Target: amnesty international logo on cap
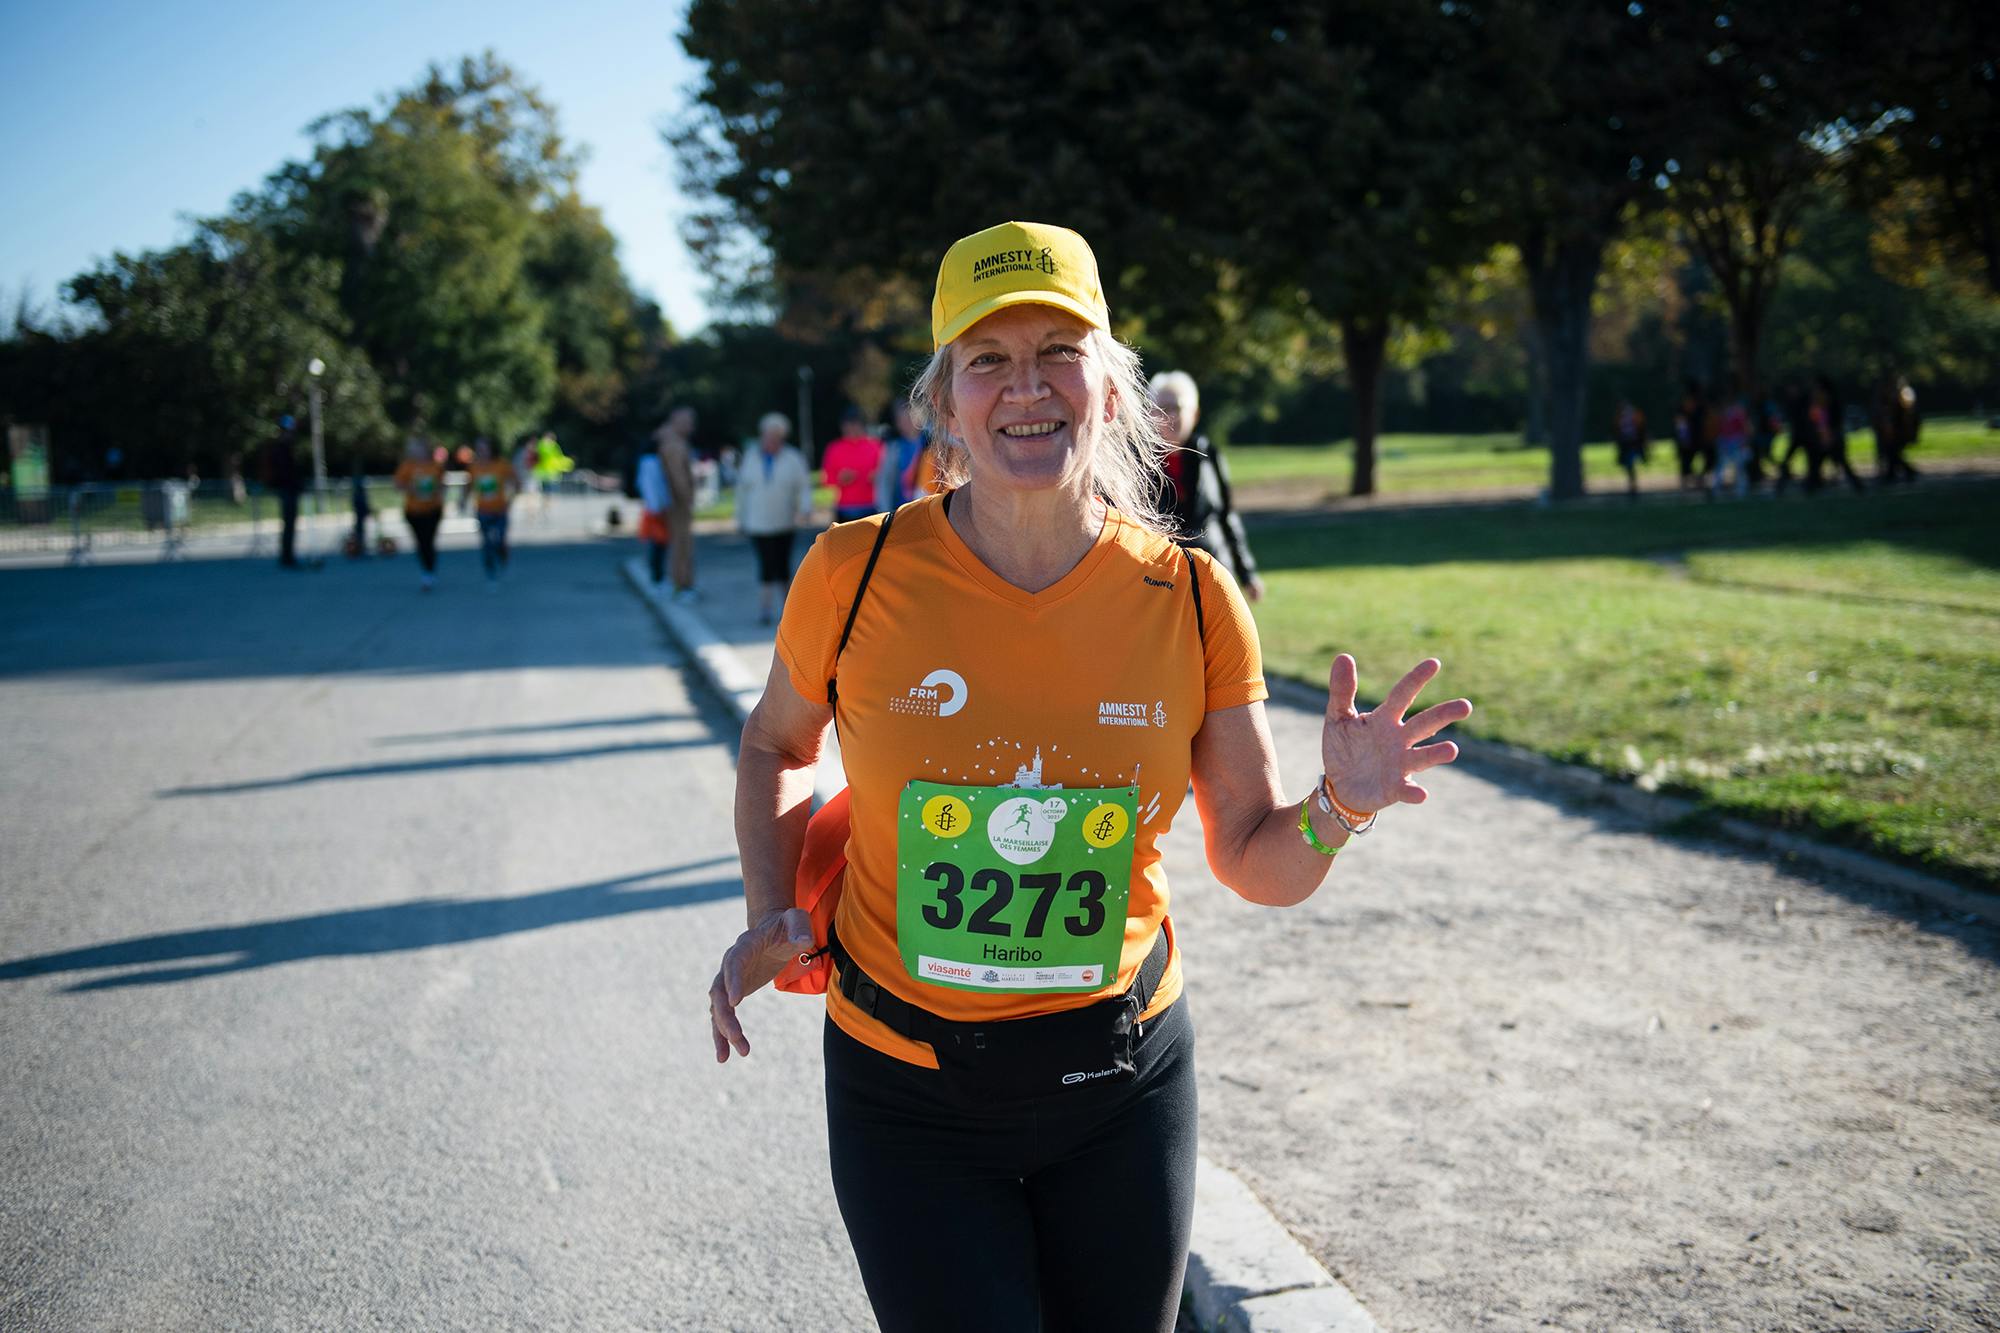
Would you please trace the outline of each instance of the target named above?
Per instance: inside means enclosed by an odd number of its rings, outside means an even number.
[[[1063,309],[1099,329],[1109,329],[1109,316],[1094,256],[1085,240],[1073,230],[1048,224],[1007,222],[961,239],[948,250],[939,270],[933,306],[933,342],[940,347],[953,341],[988,315],[1014,304],[1044,304]]]

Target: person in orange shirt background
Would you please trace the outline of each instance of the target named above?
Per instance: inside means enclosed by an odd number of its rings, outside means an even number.
[[[882,443],[867,432],[865,415],[856,407],[849,406],[841,415],[841,437],[828,444],[822,459],[825,484],[835,488],[835,522],[845,522],[877,513],[876,479],[883,455]]]
[[[496,457],[489,439],[481,436],[474,445],[474,458],[469,470],[468,491],[475,505],[481,540],[482,565],[489,582],[494,582],[506,571],[509,561],[508,530],[510,505],[518,487],[518,479],[511,462]]]
[[[1462,699],[1404,716],[1440,664],[1422,660],[1368,713],[1357,708],[1354,658],[1334,657],[1320,748],[1323,770],[1300,799],[1285,795],[1268,724],[1257,628],[1233,574],[1204,550],[1180,547],[1156,500],[1165,445],[1136,353],[1113,337],[1093,253],[1073,230],[1008,222],[955,242],[940,265],[933,311],[934,353],[912,396],[934,433],[945,492],[822,534],[798,570],[781,618],[772,672],[742,734],[735,806],[748,926],[725,953],[708,995],[715,1058],[749,1055],[738,1006],[819,943],[795,896],[818,756],[836,716],[846,778],[845,860],[823,952],[832,959],[823,1040],[832,1184],[871,1303],[884,1332],[1053,1328],[1170,1333],[1176,1322],[1191,1226],[1197,1139],[1193,1032],[1160,844],[1192,787],[1214,876],[1251,904],[1288,907],[1315,893],[1342,847],[1392,805],[1426,800],[1418,775],[1457,756],[1453,743],[1421,744],[1472,711]]]
[[[436,585],[437,537],[445,502],[445,462],[420,437],[413,437],[408,444],[405,457],[394,476],[394,484],[404,497],[404,515],[412,533],[421,569],[420,590],[428,592]]]

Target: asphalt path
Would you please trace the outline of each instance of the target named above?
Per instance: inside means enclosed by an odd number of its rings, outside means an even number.
[[[828,1190],[815,1004],[765,996],[748,1011],[755,1058],[717,1070],[705,1031],[702,996],[720,949],[741,925],[741,890],[729,815],[733,737],[671,669],[671,650],[619,580],[616,544],[524,546],[511,579],[489,591],[462,541],[446,551],[440,590],[419,595],[408,556],[287,575],[260,561],[223,560],[0,572],[0,1052],[0,1326],[34,1328],[862,1328],[871,1322]]]

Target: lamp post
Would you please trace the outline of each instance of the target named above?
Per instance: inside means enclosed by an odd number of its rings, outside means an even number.
[[[321,407],[321,378],[326,364],[317,356],[308,361],[307,369],[310,377],[309,396],[310,431],[314,482],[314,516],[321,514],[327,479],[323,443]]]
[[[797,370],[798,392],[799,437],[802,450],[809,463],[813,457],[813,433],[811,407],[811,391],[814,375],[810,365],[800,365]]]

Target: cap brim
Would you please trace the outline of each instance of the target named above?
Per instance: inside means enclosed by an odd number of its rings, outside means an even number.
[[[1031,290],[1019,290],[999,293],[975,303],[962,312],[944,328],[935,340],[940,347],[954,342],[984,318],[1004,308],[1028,304],[1047,305],[1066,311],[1095,328],[1104,329],[1108,326],[1102,314],[1061,293]]]

